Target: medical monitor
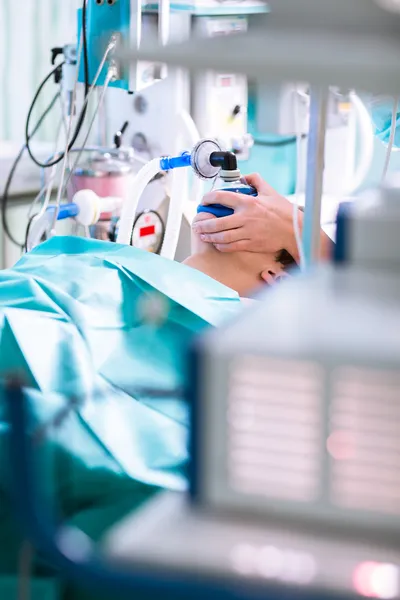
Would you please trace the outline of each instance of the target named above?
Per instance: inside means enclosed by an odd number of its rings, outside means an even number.
[[[231,514],[272,517],[274,521],[297,522],[305,526],[334,527],[336,531],[378,533],[385,536],[397,536],[400,528],[400,336],[384,328],[382,307],[373,299],[361,303],[363,279],[330,269],[291,280],[266,293],[255,306],[247,309],[240,318],[223,329],[208,332],[196,345],[193,362],[194,383],[193,426],[192,497],[197,505]],[[398,307],[386,307],[394,313],[388,319],[400,318]]]

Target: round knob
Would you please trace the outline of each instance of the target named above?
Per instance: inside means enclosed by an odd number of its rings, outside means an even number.
[[[73,201],[79,208],[79,213],[76,218],[79,223],[85,226],[89,226],[97,223],[101,213],[99,198],[95,192],[89,189],[85,189],[77,192],[74,196]]]

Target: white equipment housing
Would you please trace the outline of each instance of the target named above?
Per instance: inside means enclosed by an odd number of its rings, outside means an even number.
[[[223,147],[236,149],[239,159],[247,159],[252,142],[247,133],[247,77],[207,70],[190,77],[186,70],[169,66],[167,76],[161,80],[155,80],[140,84],[138,93],[131,97],[118,90],[110,89],[107,100],[107,123],[110,132],[118,130],[125,119],[130,123],[125,135],[125,143],[132,146],[141,159],[150,160],[156,156],[175,155],[189,149],[202,137],[211,137],[220,141]],[[263,2],[246,0],[235,4],[209,6],[203,3],[195,4],[190,11],[179,3],[171,5],[169,36],[168,43],[178,43],[197,36],[205,40],[216,36],[236,34],[247,30],[247,13],[267,11]],[[137,214],[146,209],[157,210],[166,223],[168,215],[173,176],[169,175],[163,182],[152,182],[143,194],[137,209]],[[196,202],[185,201],[182,225],[175,260],[184,260],[191,253],[191,234],[190,225],[196,211]],[[159,18],[157,14],[147,12],[144,5],[142,22],[143,30],[142,35],[143,43],[157,39]],[[177,134],[176,116],[185,113],[191,115],[195,126]],[[182,193],[189,200],[197,200],[198,194],[191,194],[192,182],[186,182],[181,174]],[[135,61],[135,69],[144,64],[150,80],[152,72],[160,63]],[[196,128],[198,132],[198,139],[194,139]]]
[[[238,148],[238,158],[245,160],[249,158],[249,141],[246,137],[248,132],[247,117],[248,94],[247,77],[236,73],[207,70],[199,73],[194,76],[192,84],[192,115],[202,137],[216,139],[227,149]],[[204,39],[246,32],[248,28],[248,18],[244,15],[215,17],[203,16],[193,16],[193,36]],[[240,110],[236,115],[235,110]]]

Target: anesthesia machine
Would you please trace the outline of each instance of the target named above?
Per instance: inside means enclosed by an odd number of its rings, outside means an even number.
[[[28,223],[18,241],[10,230],[7,219],[8,196],[15,166],[7,183],[2,204],[4,230],[11,241],[26,250],[60,230],[112,241],[118,236],[120,214],[128,198],[135,211],[131,216],[136,224],[131,238],[124,241],[153,252],[160,253],[167,232],[179,228],[179,235],[167,255],[181,261],[190,254],[190,226],[201,197],[208,188],[189,169],[158,172],[140,194],[140,202],[131,202],[137,183],[135,177],[142,166],[161,156],[176,156],[197,144],[200,139],[214,139],[220,147],[235,153],[243,171],[261,170],[262,175],[297,204],[305,203],[311,97],[309,84],[251,80],[234,66],[214,69],[207,67],[193,73],[177,65],[165,65],[161,59],[135,60],[128,66],[121,57],[125,50],[158,40],[161,46],[175,47],[191,40],[203,46],[226,39],[239,39],[261,19],[274,31],[274,15],[262,0],[243,0],[233,3],[199,0],[191,5],[179,2],[142,3],[136,0],[89,0],[83,3],[77,19],[78,44],[53,49],[54,75],[59,84],[64,116],[56,142],[56,152],[46,161],[38,160],[31,149],[33,103],[27,120],[26,146],[31,157],[43,172],[43,187],[28,212]],[[330,87],[328,100],[322,211],[322,222],[332,226],[339,199],[357,194],[369,172],[374,154],[374,141],[371,120],[364,103],[352,88]],[[101,198],[119,198],[112,212],[104,210],[93,194],[88,196],[96,205],[85,219],[65,209],[57,219],[60,203],[73,203],[74,192],[89,190]],[[68,141],[64,152],[58,151],[65,131]],[[285,163],[286,182],[278,181],[283,167],[277,160]],[[92,143],[96,123],[101,144]],[[95,88],[100,90],[98,102],[92,110]],[[81,87],[85,90],[79,111],[76,107],[81,95]],[[50,207],[54,191],[56,209]],[[88,123],[86,133],[82,133],[84,123]]]
[[[198,2],[192,5],[165,2],[155,5],[132,0],[86,0],[77,14],[78,44],[52,50],[53,72],[42,84],[29,112],[26,130],[26,147],[31,157],[43,171],[43,188],[28,211],[28,225],[24,239],[17,240],[8,227],[7,212],[11,182],[15,172],[15,165],[7,183],[2,204],[4,229],[12,243],[29,250],[42,239],[55,234],[57,221],[72,224],[77,233],[105,239],[115,240],[121,206],[134,190],[134,176],[142,165],[157,156],[175,156],[192,147],[203,137],[216,139],[221,146],[236,153],[239,159],[248,157],[252,142],[247,123],[247,78],[207,70],[201,75],[190,78],[186,71],[167,67],[160,62],[138,61],[131,66],[125,64],[119,57],[128,47],[139,47],[143,39],[158,39],[161,44],[183,41],[195,36],[203,38],[237,33],[247,29],[248,15],[266,12],[266,4],[260,0],[243,0],[239,2],[222,4],[213,0]],[[139,235],[140,247],[156,252],[160,252],[171,211],[179,204],[180,214],[174,214],[173,219],[180,223],[183,215],[182,233],[174,255],[181,261],[190,254],[190,224],[205,187],[185,170],[170,174],[159,173],[145,190],[134,216],[141,231],[157,229],[157,239]],[[32,127],[32,115],[37,98],[53,74],[60,87],[64,119],[56,141],[56,153],[44,161],[33,154],[31,139],[36,132]],[[90,223],[65,209],[57,220],[59,206],[65,201],[72,203],[74,193],[86,189],[95,192],[100,198],[119,197],[122,201],[113,213],[105,212],[98,206]],[[97,121],[101,145],[91,143]],[[100,88],[99,98],[92,110],[95,88]],[[68,141],[63,152],[58,150],[65,134]],[[76,108],[81,97],[81,87],[85,90],[80,109]],[[53,191],[56,198],[54,210],[50,207]],[[177,193],[183,198],[180,204],[172,197]],[[71,226],[64,226],[61,231],[71,231]]]

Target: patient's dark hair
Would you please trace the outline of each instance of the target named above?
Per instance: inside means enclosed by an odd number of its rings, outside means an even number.
[[[280,251],[279,251],[276,256],[276,261],[280,263],[285,269],[288,267],[292,267],[297,265],[296,261],[290,253],[284,249]],[[304,212],[304,208],[302,207],[298,207],[298,210]]]
[[[287,251],[283,249],[283,250],[279,251],[276,256],[276,261],[280,263],[285,269],[289,267],[296,266],[296,262],[292,255]]]

